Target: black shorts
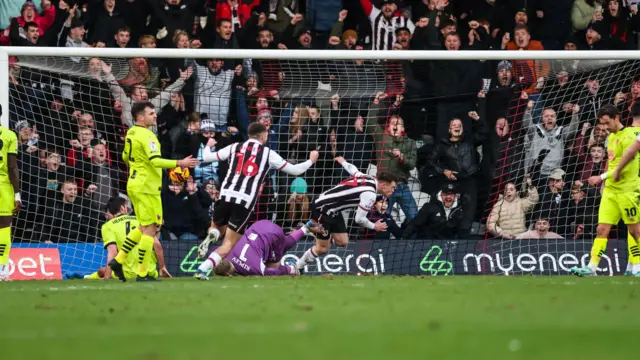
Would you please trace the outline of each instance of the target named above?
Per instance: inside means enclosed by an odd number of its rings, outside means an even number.
[[[238,233],[242,233],[249,221],[251,210],[247,209],[242,205],[234,203],[230,203],[222,199],[220,199],[214,208],[213,221],[217,227],[224,226]]]
[[[316,235],[317,239],[322,240],[328,240],[331,238],[331,234],[336,233],[348,233],[347,228],[345,222],[341,213],[337,213],[337,214],[333,216],[329,216],[321,213],[313,208],[312,207],[311,218],[314,220],[319,222],[325,230],[320,234]]]

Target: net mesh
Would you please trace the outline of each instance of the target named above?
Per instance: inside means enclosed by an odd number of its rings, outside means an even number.
[[[215,136],[218,148],[245,139],[248,124],[257,120],[270,126],[268,146],[294,164],[306,160],[310,151],[318,149],[322,154],[317,164],[298,178],[274,171],[267,177],[251,220],[269,219],[289,229],[309,219],[309,205],[315,196],[349,176],[333,159],[340,155],[364,172],[392,171],[403,179],[390,201],[378,201],[369,219],[386,219],[390,231],[375,233],[353,223],[354,211],[343,213],[351,239],[350,246],[333,250],[310,271],[382,274],[564,274],[572,264],[584,263],[594,237],[600,190],[588,186],[585,179],[606,169],[606,155],[602,146],[607,134],[597,124],[596,113],[603,104],[614,103],[620,108],[624,125],[631,125],[628,107],[640,94],[636,61],[516,61],[510,62],[450,61],[348,61],[222,60],[74,58],[29,56],[11,59],[9,125],[19,136],[19,160],[24,207],[14,222],[16,246],[59,247],[64,272],[87,274],[106,264],[100,229],[105,220],[104,205],[110,196],[126,197],[127,166],[121,160],[124,132],[133,124],[129,110],[133,102],[149,98],[159,109],[157,132],[164,157],[178,159],[191,155],[201,158],[206,137]],[[161,236],[166,263],[173,274],[188,275],[197,270],[196,241],[205,235],[227,167],[225,163],[200,164],[192,173],[195,185],[173,186],[166,175],[163,196],[165,223]],[[626,266],[626,229],[618,226],[609,247],[610,263],[601,270],[617,273]],[[478,76],[468,87],[458,71],[451,85],[454,69],[478,69]],[[565,239],[519,240],[514,238],[547,236],[539,219],[548,219],[549,231]],[[310,239],[298,243],[284,258],[297,258],[313,244]],[[455,145],[450,140],[452,135],[461,137]],[[449,190],[458,195],[446,197]]]

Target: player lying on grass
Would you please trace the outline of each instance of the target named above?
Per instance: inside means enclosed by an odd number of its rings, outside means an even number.
[[[129,209],[127,208],[125,199],[118,197],[113,197],[107,201],[105,216],[108,221],[103,225],[101,229],[104,246],[107,251],[107,264],[115,257],[126,240],[126,236],[134,229],[139,226],[138,222],[135,216],[128,215]],[[165,265],[163,249],[157,235],[160,228],[158,225],[153,247],[155,252],[151,254],[148,273],[154,278],[161,277],[171,277]],[[123,265],[123,271],[126,279],[136,279],[138,267],[138,259],[139,255],[138,246],[135,246],[129,253]],[[86,279],[97,279],[102,278],[107,279],[111,278],[111,270],[107,265],[94,273],[83,277]]]
[[[630,234],[628,239],[630,252],[637,254],[637,240],[640,236],[640,226],[637,213],[640,206],[638,202],[640,198],[639,164],[637,154],[640,147],[632,128],[624,128],[620,121],[620,112],[614,105],[605,105],[598,111],[598,121],[610,132],[607,141],[608,164],[609,170],[599,176],[593,176],[588,179],[589,185],[598,186],[602,181],[606,180],[602,195],[598,216],[597,234],[592,247],[590,261],[587,267],[572,267],[569,271],[578,276],[595,276],[599,262],[606,249],[608,238],[612,225],[617,225],[622,219],[627,226]],[[635,103],[632,108],[632,116],[636,117],[640,116],[640,108]],[[633,273],[638,273],[637,266]]]
[[[279,265],[285,252],[296,244],[304,235],[308,235],[312,231],[318,231],[314,229],[310,229],[305,225],[286,236],[281,227],[267,220],[261,220],[249,227],[224,260],[214,267],[214,274],[229,276],[235,274],[243,276],[267,276],[296,275],[300,272],[295,266]],[[194,277],[200,280],[209,280],[205,272],[199,269]]]
[[[311,221],[319,223],[324,230],[316,236],[316,245],[305,252],[296,265],[299,270],[315,262],[316,258],[328,252],[332,237],[335,246],[345,247],[348,243],[348,234],[345,222],[341,214],[343,210],[357,208],[354,221],[361,226],[376,231],[386,231],[387,227],[386,223],[381,219],[374,223],[367,219],[367,215],[375,203],[378,194],[389,197],[394,193],[397,179],[394,175],[386,173],[379,173],[377,178],[360,172],[355,166],[347,162],[341,156],[334,159],[353,176],[319,195],[311,204]]]

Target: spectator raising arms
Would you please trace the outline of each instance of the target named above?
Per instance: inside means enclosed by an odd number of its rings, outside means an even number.
[[[229,112],[231,97],[231,91],[233,84],[241,84],[246,82],[242,75],[242,65],[238,65],[233,69],[225,69],[225,61],[218,59],[207,60],[206,67],[200,65],[196,62],[191,62],[195,69],[195,75],[196,79],[195,88],[195,110],[201,114],[208,114],[208,118],[212,120],[217,128],[224,131],[227,126],[227,117]]]
[[[535,104],[533,101],[529,101],[523,119],[523,126],[527,131],[525,138],[525,149],[526,153],[525,164],[525,171],[533,173],[532,177],[535,183],[549,175],[551,171],[562,166],[564,158],[565,146],[568,138],[573,138],[578,130],[579,122],[579,106],[575,104],[571,116],[571,121],[568,127],[561,126],[557,125],[557,114],[553,109],[547,108],[542,111],[541,119],[534,119],[532,114]],[[540,163],[540,167],[539,174],[534,172],[538,170],[532,168],[537,159]],[[526,100],[528,96],[526,92],[522,92],[522,98]]]
[[[487,221],[487,228],[494,236],[500,236],[506,239],[512,239],[526,231],[525,214],[533,210],[539,198],[537,190],[533,185],[531,179],[527,177],[526,181],[528,194],[527,198],[519,198],[515,184],[509,182],[505,187],[504,195],[495,203]]]
[[[413,33],[415,26],[412,21],[402,16],[397,12],[398,8],[394,0],[383,0],[381,9],[379,9],[372,4],[370,0],[360,0],[361,5],[371,24],[373,43],[372,50],[392,50],[396,40],[396,29],[406,27]]]
[[[471,141],[463,141],[466,130],[462,121],[458,118],[451,119],[449,127],[449,138],[438,141],[428,160],[429,166],[434,175],[443,183],[455,182],[465,198],[464,205],[465,214],[463,226],[467,232],[470,228],[472,220],[476,211],[477,199],[477,189],[476,178],[480,171],[479,155],[476,148],[483,144],[488,136],[488,132],[484,123],[484,93],[480,92],[480,114],[474,110],[467,115],[473,120],[473,127]]]
[[[147,89],[139,84],[133,86],[129,97],[117,82],[112,73],[112,67],[101,61],[102,70],[105,76],[104,80],[109,83],[113,96],[116,99],[121,103],[122,123],[128,127],[132,127],[134,123],[131,113],[131,108],[135,102],[144,101],[150,101],[156,108],[159,114],[162,110],[162,108],[170,102],[172,93],[176,92],[180,92],[184,85],[186,80],[190,78],[194,70],[190,66],[184,71],[180,70],[180,78],[157,95],[156,97],[149,99]]]

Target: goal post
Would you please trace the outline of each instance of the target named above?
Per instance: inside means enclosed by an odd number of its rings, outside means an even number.
[[[0,125],[8,127],[9,121],[9,95],[8,91],[9,71],[9,54],[5,51],[0,50],[0,81],[4,84],[0,86],[0,106],[2,106],[3,112],[2,116],[0,116]],[[7,86],[3,85],[7,83]]]
[[[16,248],[58,248],[64,276],[86,275],[107,264],[100,229],[105,220],[105,200],[116,195],[126,199],[127,168],[121,161],[124,131],[132,124],[129,109],[135,99],[149,99],[158,107],[158,136],[165,158],[200,157],[207,136],[215,136],[220,147],[245,139],[248,124],[259,120],[270,127],[269,143],[289,162],[304,162],[311,150],[321,150],[321,160],[305,174],[296,177],[274,172],[267,175],[251,220],[272,220],[288,230],[309,217],[309,204],[315,196],[349,176],[333,159],[340,155],[369,175],[391,170],[403,179],[391,201],[377,201],[369,217],[374,220],[387,213],[384,207],[392,204],[388,219],[398,226],[381,237],[354,224],[354,212],[342,213],[352,243],[321,258],[311,272],[413,275],[501,274],[567,274],[568,268],[586,263],[592,240],[585,218],[598,212],[598,189],[574,186],[588,167],[599,170],[603,159],[591,154],[604,145],[593,111],[613,101],[628,118],[628,103],[640,95],[640,51],[458,51],[410,51],[171,49],[125,49],[4,47],[0,49],[0,102],[4,111],[0,124],[17,132],[20,139],[20,163],[25,205],[14,223]],[[196,187],[163,184],[165,227],[162,233],[165,262],[174,275],[191,276],[197,268],[196,247],[216,206],[214,201],[228,166],[220,162],[196,168],[192,173]],[[437,144],[451,140],[438,134],[440,128],[448,135],[454,119],[459,119],[464,129],[461,144],[471,142],[477,168],[470,177],[457,170],[459,179],[448,181],[433,169],[448,170],[447,155]],[[449,69],[431,64],[453,61],[475,62],[480,74],[469,91],[441,94],[432,81]],[[602,274],[620,274],[626,269],[626,238],[621,227],[601,264]],[[517,233],[536,232],[536,219],[548,219],[551,231],[558,229],[558,218],[564,221],[563,239],[520,240],[506,228],[517,227]],[[438,219],[458,216],[443,204],[447,183],[454,183],[454,204],[464,208],[463,235],[445,227]],[[434,238],[408,236],[411,221],[421,209],[431,206],[431,217],[411,230]],[[285,260],[295,259],[314,243],[309,238],[300,242],[285,255]],[[565,183],[558,199],[547,193],[550,179],[560,176]],[[508,184],[514,184],[520,203],[503,205]],[[544,142],[555,145],[556,163],[533,151],[548,150]],[[509,71],[509,82],[502,87],[499,71],[503,67]],[[546,128],[545,109],[553,110],[553,126]],[[526,189],[530,177],[538,199]],[[224,59],[227,64],[206,63],[210,59]],[[511,208],[525,208],[524,214],[513,214]],[[432,158],[437,149],[443,151],[441,160]],[[529,69],[546,68],[541,77]],[[584,201],[584,207],[572,206],[570,201]],[[191,78],[181,73],[192,66]],[[243,65],[242,73],[236,73],[236,65]],[[395,132],[401,120],[404,131]],[[494,102],[501,103],[499,111],[492,107]],[[551,206],[558,200],[562,208]],[[446,231],[442,237],[434,229]]]

